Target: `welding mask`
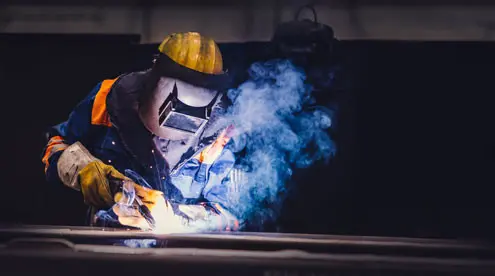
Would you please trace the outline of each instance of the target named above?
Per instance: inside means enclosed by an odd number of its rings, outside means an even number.
[[[172,140],[181,140],[186,139],[192,136],[200,136],[210,118],[214,104],[217,102],[220,92],[201,87],[195,86],[178,79],[166,77],[161,77],[156,87],[153,92],[142,104],[139,109],[139,113],[144,124],[151,132],[160,137]]]
[[[223,62],[221,53],[216,43],[211,39],[194,32],[178,33],[167,36],[159,47],[159,53],[156,57],[151,73],[159,78],[140,101],[139,112],[141,119],[147,128],[154,134],[162,138],[173,140],[181,140],[201,134],[210,118],[214,106],[220,98],[221,94],[230,84],[227,73],[223,71]]]

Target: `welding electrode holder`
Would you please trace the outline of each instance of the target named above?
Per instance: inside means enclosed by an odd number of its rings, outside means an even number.
[[[140,185],[133,182],[130,178],[125,180],[121,181],[120,185],[123,196],[119,201],[126,200],[128,201],[124,202],[116,202],[126,205],[131,206],[135,206],[139,212],[147,222],[151,228],[155,228],[155,221],[152,215],[150,210],[143,202],[137,194],[135,190],[134,185]]]

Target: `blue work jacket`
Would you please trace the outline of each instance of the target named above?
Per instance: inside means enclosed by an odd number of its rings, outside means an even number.
[[[129,169],[141,176],[155,189],[163,191],[169,201],[181,204],[197,204],[203,202],[219,204],[227,211],[232,203],[230,199],[231,193],[237,189],[229,177],[236,160],[236,143],[232,139],[226,144],[218,158],[211,164],[205,164],[194,157],[204,148],[214,142],[222,131],[209,131],[208,126],[196,145],[185,152],[178,164],[173,168],[169,168],[165,160],[153,142],[153,135],[143,126],[136,110],[137,105],[150,71],[144,71],[125,74],[113,79],[104,80],[96,85],[86,98],[79,103],[71,113],[67,120],[51,128],[48,132],[48,142],[43,151],[43,159],[47,181],[53,183],[61,183],[57,170],[57,162],[66,146],[78,142],[82,143],[94,156],[107,164],[112,166],[122,173]],[[226,109],[221,103],[213,109],[210,123]]]

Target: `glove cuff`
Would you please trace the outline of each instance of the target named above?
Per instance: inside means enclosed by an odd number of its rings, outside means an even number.
[[[57,168],[59,177],[63,184],[73,189],[80,191],[81,187],[77,177],[80,171],[87,165],[91,162],[99,160],[89,153],[89,152],[80,142],[76,142],[64,150],[57,163]]]

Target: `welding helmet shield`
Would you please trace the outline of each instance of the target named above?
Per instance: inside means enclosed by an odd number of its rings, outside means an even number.
[[[139,108],[139,114],[144,125],[154,134],[162,138],[173,140],[179,140],[186,139],[192,136],[197,136],[201,134],[210,117],[212,109],[219,97],[218,91],[192,85],[178,79],[166,77],[161,77],[156,87],[150,95],[144,99]]]

